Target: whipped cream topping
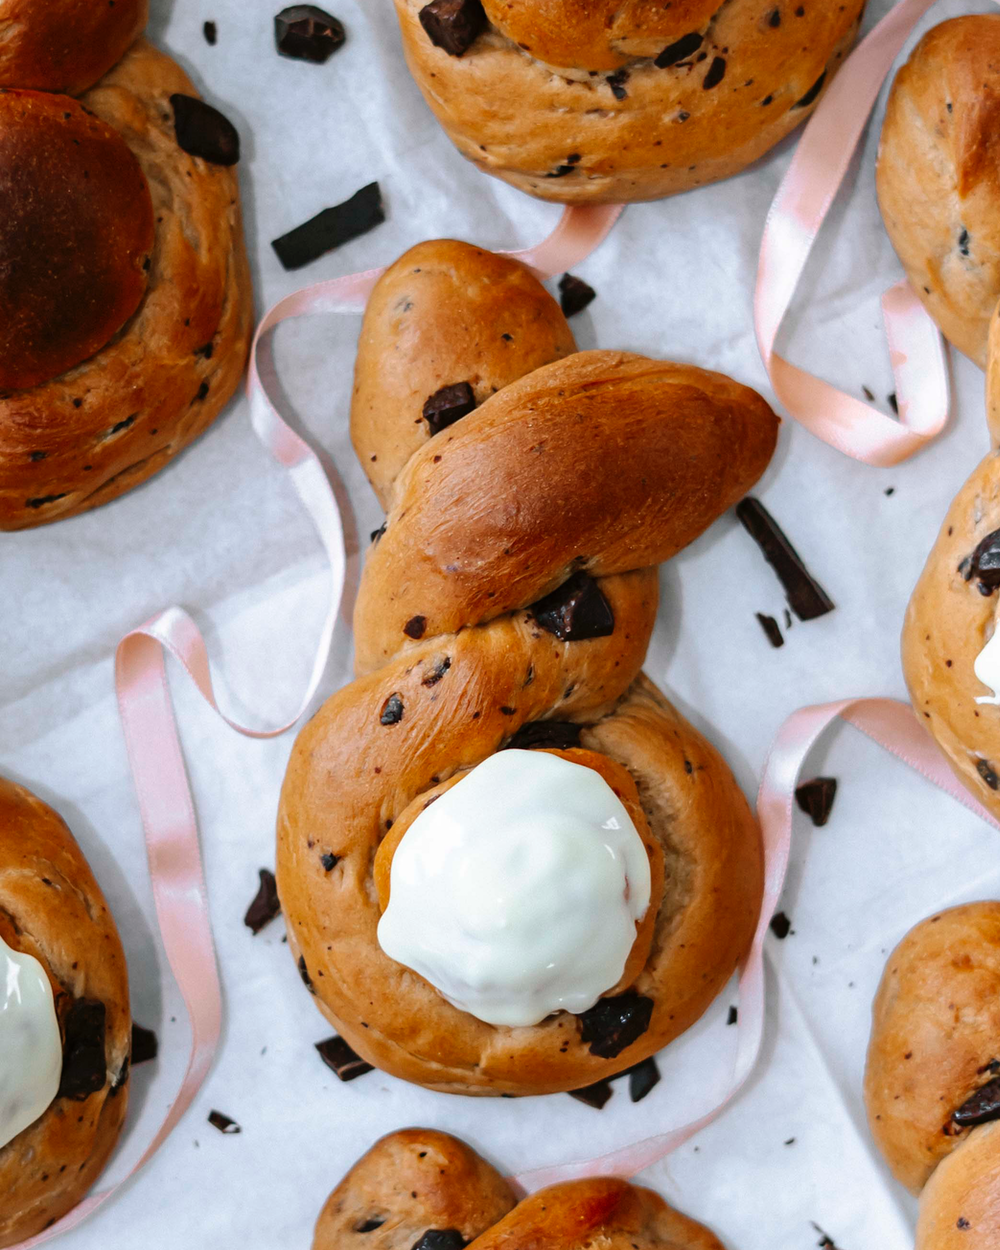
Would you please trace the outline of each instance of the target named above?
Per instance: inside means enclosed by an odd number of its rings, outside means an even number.
[[[979,704],[989,704],[1000,705],[1000,629],[995,629],[993,634],[979,653],[974,663],[974,674],[979,682],[993,691],[992,696],[977,696],[975,701]]]
[[[50,983],[39,961],[29,954],[15,951],[0,938],[0,1147],[4,1146],[39,1117],[53,1101],[59,1088],[63,1055],[61,1037]]]
[[[650,900],[650,871],[647,851],[627,811],[605,780],[592,769],[545,752],[512,749],[493,754],[417,815],[396,848],[390,871],[390,900],[378,926],[378,942],[389,957],[419,973],[456,1007],[492,1025],[532,1026],[554,1011],[583,1012],[619,981]]]

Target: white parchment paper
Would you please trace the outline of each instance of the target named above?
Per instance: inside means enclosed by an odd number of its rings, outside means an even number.
[[[104,509],[65,523],[0,539],[0,768],[53,803],[73,827],[111,902],[128,952],[136,1019],[159,1032],[161,1060],[134,1071],[131,1117],[112,1177],[163,1113],[178,1079],[188,1031],[157,942],[141,832],[113,699],[112,652],[121,634],[170,602],[186,605],[207,635],[223,700],[239,716],[273,722],[294,705],[307,677],[328,585],[318,542],[287,481],[255,442],[240,398],[198,443],[152,482]],[[63,1241],[67,1249],[306,1246],[325,1194],[377,1135],[414,1122],[455,1130],[508,1170],[595,1154],[669,1127],[708,1105],[724,1082],[735,1031],[724,1024],[732,994],[660,1060],[664,1080],[636,1107],[621,1083],[603,1113],[569,1099],[469,1100],[425,1092],[375,1073],[343,1086],[312,1049],[330,1031],[303,990],[276,922],[254,939],[241,923],[261,866],[272,864],[275,804],[292,737],[258,743],[239,738],[209,713],[175,672],[174,689],[200,822],[226,1001],[225,1044],[203,1094],[153,1164],[111,1204]],[[800,818],[784,905],[794,931],[770,947],[768,1036],[758,1073],[728,1114],[643,1179],[715,1230],[732,1250],[806,1250],[826,1231],[842,1250],[908,1250],[914,1207],[889,1180],[868,1139],[859,1095],[871,998],[887,952],[909,926],[939,905],[997,893],[994,836],[973,817],[850,729],[840,729],[809,764],[841,781],[831,822],[819,831]],[[349,30],[349,42],[323,67],[279,59],[272,45],[273,0],[155,0],[151,31],[239,127],[245,149],[240,172],[259,311],[301,284],[386,263],[420,239],[450,234],[492,247],[528,246],[550,230],[559,210],[530,200],[466,165],[441,133],[406,72],[389,0],[329,0]],[[786,630],[786,646],[772,650],[753,613],[782,617],[783,593],[748,537],[729,516],[663,569],[660,617],[646,670],[722,749],[751,795],[770,739],[785,715],[802,704],[857,694],[904,695],[897,641],[905,603],[950,500],[987,447],[980,371],[955,359],[956,416],[946,436],[911,463],[886,471],[855,464],[786,421],[777,455],[758,491],[838,605],[830,616]],[[581,346],[620,347],[720,369],[770,395],[752,336],[751,295],[763,218],[793,149],[788,142],[739,178],[660,203],[630,207],[606,244],[578,270],[600,296],[573,324]],[[831,216],[783,350],[857,395],[867,385],[885,407],[892,383],[879,326],[878,294],[900,275],[873,201],[874,129]],[[337,463],[364,535],[382,518],[349,445],[346,416],[358,319],[324,316],[280,327],[273,350],[288,416]],[[385,225],[294,275],[282,272],[268,241],[377,177],[389,212]],[[342,629],[323,693],[345,681],[350,639]],[[944,0],[921,26],[988,4]],[[213,1107],[236,1119],[243,1132],[225,1137],[205,1122]],[[888,9],[887,0],[871,0],[868,26]],[[203,40],[205,19],[218,24],[217,46]]]

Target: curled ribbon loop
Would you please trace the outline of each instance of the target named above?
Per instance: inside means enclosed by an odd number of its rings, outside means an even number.
[[[845,60],[805,129],[769,212],[761,246],[754,306],[755,328],[760,351],[776,395],[791,415],[816,436],[846,454],[873,466],[888,467],[908,458],[943,431],[949,412],[948,372],[942,336],[906,281],[897,284],[883,296],[883,311],[899,410],[899,422],[782,358],[775,350],[775,342],[818,234],[840,186],[887,74],[915,24],[936,0],[900,0]]]

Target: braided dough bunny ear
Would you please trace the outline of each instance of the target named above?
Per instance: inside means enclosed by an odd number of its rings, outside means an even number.
[[[755,482],[773,452],[778,420],[758,395],[716,374],[612,352],[577,353],[533,369],[538,353],[562,352],[561,326],[536,280],[514,263],[450,241],[408,254],[382,278],[392,296],[376,291],[363,329],[358,368],[364,402],[354,413],[354,442],[399,453],[426,400],[413,385],[499,387],[476,411],[421,439],[397,478],[380,479],[391,507],[362,579],[355,620],[359,679],[332,696],[299,736],[288,765],[278,820],[278,880],[293,953],[318,1005],[359,1054],[390,1073],[442,1090],[481,1094],[554,1092],[588,1085],[659,1050],[701,1016],[746,952],[755,926],[762,890],[761,838],[745,800],[723,760],[640,673],[657,607],[656,564],[690,541]],[[424,808],[445,784],[505,747],[550,747],[613,778],[615,763],[628,773],[617,788],[648,831],[653,886],[649,925],[640,926],[625,978],[582,1017],[558,1012],[531,1027],[493,1027],[454,1007],[428,982],[386,956],[378,945],[379,887],[393,843],[378,852],[387,831]],[[447,327],[430,292],[442,290],[469,357],[456,360],[415,322],[431,314],[446,345]],[[389,393],[381,406],[372,381],[378,348],[388,360]],[[550,334],[514,334],[508,352],[501,326],[528,326],[535,315]],[[448,269],[427,280],[422,270],[429,257]],[[400,316],[412,318],[403,336],[395,334]],[[507,292],[498,309],[494,281]]]
[[[873,1005],[873,1023],[865,1076],[865,1098],[871,1131],[893,1174],[913,1192],[922,1194],[915,1250],[993,1250],[1000,1238],[1000,1101],[1000,902],[989,901],[962,905],[935,915],[914,926],[890,956]]]

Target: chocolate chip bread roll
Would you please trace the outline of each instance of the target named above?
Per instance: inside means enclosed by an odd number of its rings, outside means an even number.
[[[447,1092],[528,1094],[578,1088],[622,1070],[659,1050],[700,1017],[743,957],[754,933],[763,885],[759,830],[724,760],[640,672],[658,606],[656,566],[693,539],[757,480],[773,452],[778,421],[757,394],[717,374],[618,352],[575,352],[553,300],[519,264],[447,240],[415,247],[386,272],[372,296],[361,334],[352,420],[354,443],[388,512],[369,553],[355,611],[356,681],[330,698],[297,739],[283,786],[278,823],[277,877],[293,957],[319,1008],[364,1059],[395,1075]]]
[[[56,813],[27,790],[0,778],[0,1193],[0,1247],[11,1246],[48,1228],[81,1200],[103,1168],[118,1141],[127,1105],[131,1023],[126,965],[116,926],[93,876],[70,831]]]
[[[408,65],[426,100],[459,151],[481,169],[539,198],[567,203],[614,203],[655,199],[735,175],[766,152],[806,119],[855,40],[864,0],[833,4],[818,0],[685,0],[664,5],[658,0],[599,0],[582,6],[577,0],[430,0],[395,0]]]

